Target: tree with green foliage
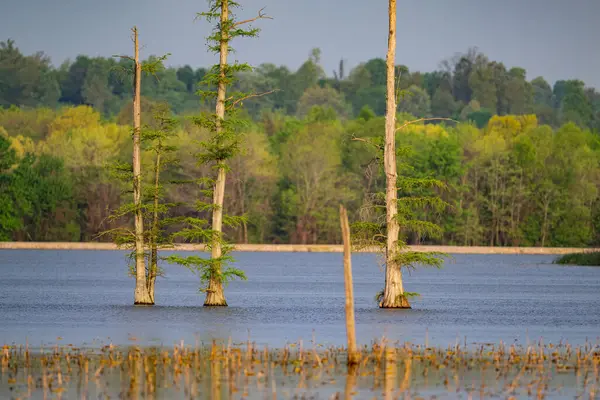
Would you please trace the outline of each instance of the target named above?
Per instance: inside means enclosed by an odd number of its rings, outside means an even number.
[[[140,132],[141,158],[147,158],[152,168],[146,168],[146,173],[140,175],[140,184],[142,188],[139,206],[131,202],[122,205],[111,214],[110,219],[114,221],[120,222],[120,226],[102,233],[111,235],[113,239],[119,246],[130,250],[128,257],[130,261],[130,274],[137,277],[138,266],[137,259],[138,255],[137,248],[136,233],[123,224],[128,224],[131,217],[141,210],[143,226],[147,227],[143,233],[142,255],[144,262],[144,276],[142,280],[150,298],[151,304],[155,304],[155,287],[156,277],[164,275],[159,265],[159,250],[173,247],[173,235],[166,230],[172,225],[177,222],[177,218],[169,217],[169,212],[178,204],[166,201],[163,172],[167,166],[177,164],[175,153],[176,147],[171,144],[173,138],[177,135],[176,128],[177,123],[170,115],[167,104],[159,104],[152,110],[154,121],[153,125],[144,125]],[[126,193],[133,194],[129,185],[134,179],[132,163],[117,162],[110,166],[112,175],[126,185]]]
[[[136,281],[134,295],[134,305],[154,305],[154,285],[156,277],[156,261],[153,256],[149,261],[153,264],[147,266],[146,259],[146,236],[151,238],[152,255],[155,256],[158,222],[158,210],[160,155],[157,155],[157,161],[155,165],[155,178],[153,226],[148,236],[148,230],[144,230],[144,218],[145,208],[143,199],[144,189],[142,175],[142,136],[143,138],[141,111],[141,78],[143,71],[154,75],[166,56],[158,59],[152,59],[150,63],[143,64],[140,59],[139,50],[139,39],[137,27],[132,28],[134,47],[134,56],[117,56],[120,58],[132,62],[133,83],[133,141],[132,164],[120,163],[115,167],[119,177],[132,183],[133,203],[122,206],[112,215],[112,220],[133,214],[134,220],[134,231],[124,228],[119,228],[102,233],[112,233],[115,241],[120,245],[133,246],[134,274]],[[162,132],[163,137],[172,131],[170,123]],[[156,132],[153,137],[161,137]],[[158,147],[162,149],[162,145]]]
[[[206,74],[202,83],[208,89],[199,91],[200,96],[207,100],[216,100],[216,108],[214,113],[203,113],[194,120],[197,125],[209,131],[211,135],[208,140],[201,142],[201,149],[198,155],[198,163],[213,165],[216,170],[216,179],[203,179],[199,182],[212,184],[212,205],[199,200],[196,205],[199,212],[212,211],[212,222],[210,230],[205,227],[207,220],[191,217],[183,219],[188,227],[179,232],[179,236],[189,240],[204,240],[211,251],[210,259],[193,256],[186,257],[172,256],[168,260],[185,266],[198,272],[202,282],[206,286],[201,289],[206,292],[205,306],[227,306],[222,286],[234,278],[246,279],[244,272],[234,267],[225,267],[234,260],[229,254],[233,247],[224,241],[222,224],[238,226],[243,222],[244,217],[224,215],[223,210],[225,191],[226,173],[229,168],[228,162],[240,151],[240,126],[244,123],[236,115],[242,102],[250,98],[261,96],[267,93],[252,93],[234,92],[227,97],[227,89],[233,83],[240,72],[250,71],[251,67],[244,63],[228,63],[228,56],[231,49],[230,44],[233,39],[241,37],[256,37],[259,30],[255,28],[243,29],[243,25],[268,17],[261,10],[255,18],[237,21],[231,10],[240,6],[232,0],[211,0],[209,11],[199,14],[209,22],[218,21],[213,33],[208,39],[210,50],[219,55],[219,62]]]
[[[75,222],[77,212],[73,203],[73,185],[61,159],[47,154],[36,155],[27,152],[20,157],[11,141],[0,127],[0,240],[21,240],[44,241],[53,240],[68,241],[79,240],[79,228]]]
[[[11,172],[17,161],[16,152],[11,146],[11,141],[7,136],[0,131],[0,240],[6,241],[11,239],[14,232],[21,228],[22,222],[19,216],[19,209],[17,201],[22,198],[19,193],[15,190],[14,183],[14,178]]]
[[[386,59],[387,75],[387,106],[385,126],[385,136],[382,144],[381,139],[370,142],[379,150],[379,156],[383,161],[386,178],[386,192],[374,195],[369,206],[373,220],[354,223],[354,231],[355,242],[359,247],[379,245],[385,256],[385,289],[377,296],[380,308],[411,308],[408,298],[414,293],[404,291],[401,268],[413,268],[417,265],[425,265],[442,266],[441,253],[421,253],[407,250],[407,243],[400,235],[401,229],[414,231],[419,235],[440,236],[440,228],[433,223],[414,219],[414,208],[428,206],[439,212],[447,204],[435,196],[403,196],[398,199],[398,193],[409,193],[434,186],[443,187],[442,183],[436,179],[410,178],[401,174],[411,167],[402,161],[398,164],[396,156],[404,157],[410,148],[396,149],[396,133],[416,120],[410,121],[399,127],[396,126],[396,98],[398,94],[395,82],[395,70],[394,66],[396,41],[396,0],[389,0],[388,16],[389,22],[388,50]],[[381,222],[381,210],[385,210],[385,223]]]
[[[13,40],[0,43],[0,108],[7,108],[13,105],[22,107],[49,106],[55,105],[60,95],[60,90],[55,74],[52,70],[49,58],[40,52],[30,56],[24,56],[16,46]]]

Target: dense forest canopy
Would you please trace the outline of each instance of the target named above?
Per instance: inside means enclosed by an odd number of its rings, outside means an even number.
[[[402,97],[398,105],[398,123],[416,118],[447,117],[458,122],[426,122],[409,126],[397,134],[398,145],[412,145],[412,153],[407,155],[413,177],[436,177],[449,187],[437,193],[452,206],[443,214],[423,211],[423,217],[444,226],[444,236],[435,243],[466,245],[531,246],[583,246],[599,244],[600,211],[598,195],[600,180],[600,93],[578,80],[560,80],[551,85],[540,76],[529,81],[524,68],[509,68],[473,49],[442,62],[439,70],[424,73],[397,66]],[[315,49],[297,71],[271,64],[258,65],[252,72],[241,73],[235,90],[259,93],[276,92],[244,101],[246,147],[232,162],[225,207],[236,215],[246,214],[250,223],[227,232],[238,242],[263,243],[340,243],[338,211],[339,203],[347,204],[351,219],[357,219],[374,193],[382,190],[386,184],[372,149],[351,138],[383,136],[385,104],[385,60],[372,58],[347,72],[344,62],[329,76],[320,65],[320,51]],[[95,240],[99,232],[111,228],[110,211],[129,199],[128,188],[110,176],[107,164],[131,157],[131,78],[128,60],[82,56],[55,69],[44,54],[23,55],[13,41],[0,43],[0,240],[71,241]],[[162,68],[142,81],[144,123],[152,125],[152,110],[166,101],[180,123],[175,141],[179,162],[165,172],[172,181],[209,174],[195,163],[193,144],[207,135],[188,118],[213,105],[201,103],[196,93],[207,69],[187,66]],[[198,188],[175,184],[168,188],[168,200],[180,204],[172,210],[180,216],[192,212]],[[410,243],[433,243],[432,239],[413,234]]]

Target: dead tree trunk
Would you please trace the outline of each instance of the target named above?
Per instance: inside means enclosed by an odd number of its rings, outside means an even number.
[[[161,157],[160,152],[156,154],[155,169],[155,183],[153,196],[154,204],[152,227],[152,233],[150,265],[147,284],[149,295],[152,301],[155,302],[155,283],[158,272],[158,241],[159,235],[158,231],[159,227],[159,217],[158,212],[160,189],[159,183],[160,173],[160,163]]]
[[[135,53],[134,58],[135,68],[134,77],[133,118],[133,193],[135,209],[135,216],[134,220],[135,230],[135,261],[136,285],[134,295],[134,304],[139,305],[152,305],[153,302],[148,292],[146,281],[146,269],[145,264],[144,241],[143,214],[141,200],[141,137],[141,99],[140,95],[141,89],[141,74],[142,70],[139,55],[139,51],[138,32],[136,27],[133,28]]]
[[[222,0],[221,4],[220,27],[221,31],[220,50],[220,59],[219,82],[217,91],[216,114],[216,134],[221,135],[223,130],[222,126],[222,122],[225,116],[226,85],[227,79],[226,74],[228,50],[228,15],[229,9],[228,4],[228,0]],[[213,201],[212,228],[215,233],[211,246],[211,259],[214,260],[221,258],[222,253],[221,241],[222,237],[222,226],[223,208],[226,174],[225,167],[219,164],[217,177],[214,188]],[[206,293],[205,306],[227,306],[221,279],[221,264],[215,261]]]
[[[346,324],[348,347],[348,356],[347,361],[348,365],[352,365],[358,363],[358,355],[356,347],[355,319],[354,312],[353,283],[351,261],[351,246],[350,231],[347,213],[345,208],[340,204],[340,215],[342,235],[343,240],[344,256],[345,300]]]
[[[388,48],[386,60],[387,83],[386,100],[385,138],[384,157],[384,165],[386,177],[386,214],[387,232],[386,255],[386,275],[383,299],[379,305],[383,308],[411,308],[404,294],[401,267],[397,261],[399,233],[400,229],[397,217],[398,210],[397,205],[397,173],[395,139],[396,125],[395,61],[396,37],[396,0],[389,0],[389,25]]]

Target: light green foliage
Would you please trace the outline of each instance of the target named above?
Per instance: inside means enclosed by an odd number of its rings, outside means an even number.
[[[344,201],[353,220],[364,214],[373,194],[385,189],[374,147],[351,139],[381,136],[385,106],[385,60],[376,58],[349,69],[342,63],[342,70],[329,78],[320,67],[320,53],[314,50],[297,69],[266,63],[252,69],[237,67],[231,71],[228,106],[247,93],[257,94],[281,89],[268,95],[248,98],[235,104],[244,108],[229,114],[241,124],[231,124],[231,140],[213,141],[211,131],[211,111],[203,115],[205,123],[195,124],[190,115],[197,116],[199,110],[214,110],[214,69],[187,66],[176,68],[162,66],[160,57],[149,57],[143,64],[148,76],[143,82],[142,123],[152,129],[158,128],[153,116],[157,103],[167,100],[179,123],[176,136],[168,141],[178,149],[172,155],[180,161],[162,171],[161,202],[174,205],[164,218],[186,215],[209,221],[211,204],[196,209],[198,197],[208,202],[215,165],[209,158],[229,156],[225,207],[232,215],[247,215],[248,220],[225,228],[225,236],[237,242],[265,243],[330,242],[338,241],[337,207],[302,209],[307,186],[290,164],[317,160],[328,173],[314,180],[312,192],[326,204]],[[432,222],[443,228],[442,238],[419,238],[418,234],[407,232],[406,243],[513,246],[582,246],[600,244],[599,158],[600,94],[580,81],[559,80],[552,88],[541,76],[528,82],[524,69],[508,68],[472,49],[443,64],[441,70],[421,74],[399,65],[399,89],[424,91],[430,98],[430,114],[463,121],[455,126],[411,125],[398,134],[398,146],[411,146],[414,152],[406,158],[413,169],[407,177],[422,178],[433,176],[446,184],[447,190],[429,189],[452,207],[440,214],[416,210],[415,218]],[[3,179],[8,179],[29,152],[36,156],[31,168],[46,154],[62,160],[71,188],[69,201],[56,208],[55,216],[38,225],[22,211],[33,209],[27,200],[15,205],[14,198],[27,199],[27,185],[13,186],[10,203],[3,197],[5,238],[31,240],[33,236],[56,240],[92,240],[100,232],[118,227],[123,222],[109,219],[109,211],[129,202],[126,185],[108,176],[105,165],[128,160],[131,147],[131,60],[80,56],[55,68],[41,55],[22,55],[14,43],[5,43],[0,52],[0,100],[0,131],[8,136],[15,160]],[[153,153],[145,151],[142,156],[146,187],[152,187]],[[397,111],[427,116],[411,103],[418,97],[407,95]],[[193,151],[198,141],[207,144],[201,149],[207,163],[199,165]],[[199,89],[207,93],[200,105],[195,92]],[[197,184],[171,185],[170,181],[193,181]],[[536,114],[536,123],[526,119],[520,115]],[[289,158],[296,144],[301,151]],[[311,144],[318,154],[305,151]],[[169,235],[178,228],[164,227]],[[243,136],[244,142],[230,148]],[[212,87],[205,81],[212,76]],[[2,157],[11,158],[5,150]]]
[[[338,122],[332,123],[318,119],[307,120],[304,126],[287,141],[283,149],[281,162],[282,174],[285,181],[289,186],[290,194],[294,194],[293,199],[287,199],[295,215],[295,231],[292,236],[292,242],[299,243],[314,243],[318,241],[319,236],[326,232],[330,235],[339,223],[335,213],[340,201],[352,199],[352,194],[349,190],[352,184],[350,176],[340,173],[341,163],[340,142],[342,134],[342,125]],[[324,237],[329,242],[338,240],[337,233],[335,237]],[[316,152],[315,149],[324,149]]]
[[[0,129],[0,240],[24,240],[43,241],[52,240],[73,241],[79,240],[79,232],[78,227],[74,220],[76,216],[76,210],[73,203],[73,187],[69,176],[64,168],[62,160],[55,157],[43,154],[38,157],[30,153],[18,156],[9,139]]]
[[[177,165],[178,161],[175,155],[177,148],[172,144],[177,135],[177,123],[170,115],[167,105],[163,104],[153,107],[153,123],[149,125],[144,125],[141,132],[142,150],[142,156],[145,166],[142,170],[142,206],[145,230],[144,237],[146,264],[146,275],[149,281],[152,277],[164,275],[159,267],[158,250],[173,248],[173,236],[168,230],[170,226],[178,222],[177,218],[169,217],[170,211],[179,204],[166,201],[166,188],[164,182],[164,176],[169,166]],[[133,276],[135,269],[135,235],[130,226],[137,207],[130,198],[127,203],[121,205],[113,211],[109,218],[117,227],[101,232],[100,236],[110,236],[115,243],[121,247],[130,250],[128,255],[130,272]],[[108,165],[111,177],[122,182],[125,188],[124,192],[129,198],[132,193],[130,182],[133,178],[133,170],[130,162],[117,162]]]
[[[400,227],[400,235],[396,244],[399,250],[394,260],[401,268],[414,269],[419,266],[426,267],[441,267],[446,254],[438,252],[420,252],[408,250],[408,239],[411,234],[419,241],[425,238],[439,239],[442,235],[442,230],[440,226],[430,220],[418,217],[425,210],[427,218],[445,211],[449,204],[443,200],[435,193],[434,189],[445,189],[446,185],[440,180],[430,177],[420,177],[415,174],[415,168],[410,161],[414,153],[411,145],[401,145],[396,148],[398,176],[397,185],[398,194],[396,218]],[[362,205],[361,220],[351,225],[353,247],[360,249],[376,246],[380,248],[382,259],[386,259],[387,238],[386,221],[386,197],[385,192],[377,192],[370,195],[367,201]],[[364,140],[376,149],[376,159],[382,173],[383,153],[383,137],[379,135]],[[402,130],[397,136],[407,134]],[[381,298],[384,293],[380,293],[377,298]]]

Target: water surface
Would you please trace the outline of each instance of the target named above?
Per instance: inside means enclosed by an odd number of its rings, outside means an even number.
[[[33,345],[60,343],[83,345],[139,343],[143,344],[208,343],[214,338],[243,342],[250,338],[258,344],[281,348],[286,342],[309,341],[314,337],[321,344],[345,344],[344,286],[341,253],[234,253],[238,266],[246,271],[249,281],[232,283],[226,289],[228,308],[204,308],[197,277],[181,266],[164,265],[166,276],[157,281],[156,307],[136,307],[132,306],[134,280],[128,276],[124,252],[111,251],[0,250],[0,343],[29,343]],[[405,277],[405,289],[423,295],[412,301],[413,310],[384,310],[377,307],[373,297],[383,286],[384,275],[374,254],[355,254],[353,258],[357,335],[359,342],[367,344],[384,336],[393,341],[444,345],[468,342],[516,342],[522,344],[542,338],[546,343],[566,340],[574,344],[595,341],[600,332],[600,269],[592,267],[559,266],[551,264],[553,256],[505,255],[457,255],[440,270],[422,268]]]

